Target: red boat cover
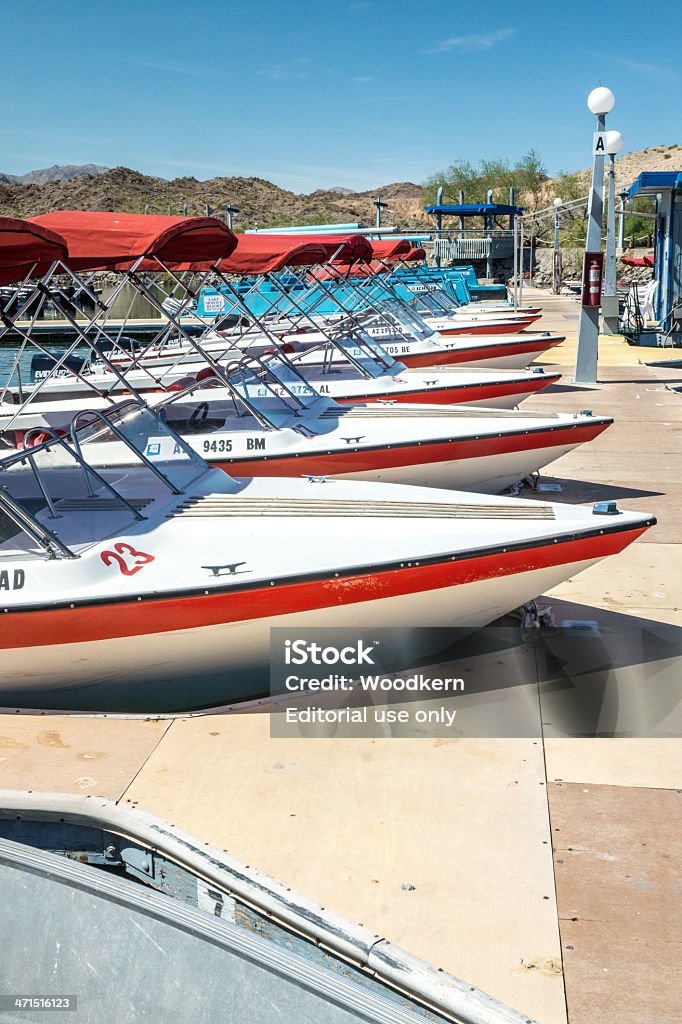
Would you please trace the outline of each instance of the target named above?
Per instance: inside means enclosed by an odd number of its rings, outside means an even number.
[[[186,264],[193,269],[209,268],[217,260],[229,256],[237,244],[236,237],[223,222],[211,217],[180,217],[103,212],[57,211],[29,219],[32,223],[56,231],[65,239],[68,246],[68,265],[74,270],[114,269],[126,270],[141,256],[155,257],[167,264]],[[159,269],[154,262],[148,269]]]
[[[411,250],[412,246],[408,239],[388,239],[390,240],[374,241],[371,242],[374,257],[379,260],[389,260],[394,259],[403,254],[407,254]]]
[[[16,218],[0,217],[0,285],[6,285],[21,281],[30,273],[31,277],[41,277],[55,260],[66,260],[67,248],[66,241],[53,231]]]
[[[397,261],[405,262],[422,261],[426,259],[426,251],[421,247],[414,247],[408,252],[397,256]]]
[[[642,257],[623,257],[622,262],[627,265],[645,267],[654,267],[654,256],[648,254]]]
[[[327,248],[315,241],[302,241],[295,236],[257,234],[249,235],[241,234],[236,236],[238,240],[237,247],[229,257],[219,262],[218,269],[226,273],[249,275],[278,271],[286,267],[299,266],[313,266],[327,261]]]
[[[373,255],[371,243],[362,235],[318,235],[314,234],[268,235],[259,232],[258,237],[265,237],[277,239],[287,238],[289,242],[304,243],[312,243],[324,247],[327,261],[335,256],[335,261],[348,263],[359,260],[370,261]]]

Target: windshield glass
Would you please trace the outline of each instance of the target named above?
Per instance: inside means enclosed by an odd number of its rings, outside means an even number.
[[[16,506],[7,501],[6,493],[0,490],[0,564],[3,560],[45,556],[47,553],[36,537],[29,534],[21,524],[22,516],[17,514]],[[0,579],[3,585],[3,589],[20,589],[23,584],[21,573],[13,575],[11,579],[2,575],[3,571],[0,567]]]
[[[230,373],[227,379],[230,387],[238,398],[242,399],[246,409],[263,423],[269,426],[282,426],[319,398],[318,393],[292,369],[290,374],[286,372],[287,364],[282,362],[275,354],[269,354],[261,364],[241,366]]]
[[[274,389],[281,396],[283,401],[289,401],[291,409],[309,408],[320,396],[313,386],[309,384],[286,358],[275,351],[269,354],[263,364],[268,373],[272,377],[274,385],[280,385]],[[294,395],[297,404],[292,404],[287,395]]]
[[[333,339],[336,344],[348,358],[360,365],[365,373],[372,377],[377,377],[390,367],[395,365],[395,362],[375,340],[365,330],[356,330],[352,336],[338,336]]]
[[[423,338],[428,337],[434,334],[434,330],[428,326],[416,310],[405,306],[405,305],[397,300],[392,299],[385,302],[385,308],[392,317],[410,333],[415,334]]]
[[[144,466],[138,471],[120,467],[115,473],[102,468],[94,470],[85,466],[70,443],[62,438],[52,438],[47,442],[0,461],[0,553],[3,558],[36,556],[68,556],[74,546],[91,543],[128,528],[139,518],[138,512],[146,507],[159,492],[160,484]]]
[[[120,404],[104,416],[91,412],[82,413],[74,419],[72,429],[76,445],[87,462],[97,467],[130,465],[138,462],[137,455],[147,459],[173,488],[181,490],[208,469],[202,458],[153,411],[132,401]],[[101,446],[106,442],[106,450]]]

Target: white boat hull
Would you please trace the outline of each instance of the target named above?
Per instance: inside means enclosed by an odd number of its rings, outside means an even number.
[[[271,627],[298,629],[328,626],[369,629],[384,627],[400,628],[411,634],[413,657],[434,653],[432,636],[419,637],[419,629],[483,626],[599,560],[599,557],[430,591],[280,615],[276,611],[276,592],[270,615],[253,620],[121,638],[33,648],[28,666],[25,649],[3,651],[3,680],[0,684],[0,706],[29,706],[54,709],[173,712],[267,695]]]

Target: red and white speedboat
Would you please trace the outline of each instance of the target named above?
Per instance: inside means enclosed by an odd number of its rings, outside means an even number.
[[[450,336],[430,332],[421,337],[408,334],[368,329],[367,333],[379,341],[387,354],[410,368],[441,366],[513,370],[527,367],[533,360],[565,340],[565,336],[542,331],[527,331],[512,335],[478,335],[466,334]],[[320,347],[326,340],[324,333],[312,329],[291,334],[272,324],[268,334],[254,331],[240,333],[209,331],[201,339],[202,348],[215,359],[232,358],[237,352],[256,351],[272,347],[274,333],[284,345],[308,346],[313,350],[308,358],[300,357],[301,364],[314,364],[321,361]],[[167,382],[197,372],[197,355],[192,346],[174,341],[151,348],[135,362],[137,368],[131,371],[136,387],[146,390],[154,390],[153,374]],[[125,370],[130,358],[121,353],[113,360]],[[97,387],[106,388],[109,382],[105,376],[94,381]],[[343,360],[339,354],[335,359]]]
[[[207,461],[234,475],[271,476],[331,475],[336,477],[492,492],[499,492],[540,470],[578,445],[596,438],[613,420],[586,412],[574,414],[526,413],[521,410],[391,403],[340,404],[319,394],[281,357],[271,353],[265,360],[243,363],[220,378],[212,378],[216,388],[206,387],[207,380],[189,383],[186,390],[154,402],[167,421]],[[37,414],[30,400],[22,409],[5,416],[5,438],[10,428],[18,447],[42,440],[41,430],[66,430],[82,399],[75,403],[45,402]],[[97,455],[98,465],[116,465],[116,453],[107,454],[107,431],[103,429]],[[165,447],[150,440],[145,455],[152,461],[169,455]],[[101,398],[98,409],[106,408],[106,399]],[[90,410],[98,407],[88,399]]]
[[[470,495],[447,491],[314,478],[235,480],[210,468],[147,409],[125,405],[104,424],[129,464],[102,469],[96,431],[102,427],[79,430],[77,447],[58,439],[0,463],[0,585],[3,594],[0,621],[0,701],[2,705],[157,712],[195,708],[265,693],[271,626],[398,626],[414,634],[416,648],[421,628],[483,625],[607,555],[621,551],[655,521],[637,513],[596,514],[588,508]],[[157,445],[166,455],[149,460],[149,446]]]
[[[423,401],[433,404],[472,404],[503,408],[514,407],[530,395],[559,380],[559,374],[544,374],[542,368],[511,370],[441,366],[426,370],[408,368],[387,351],[386,342],[387,328],[354,329],[352,334],[338,333],[331,324],[325,332],[281,333],[275,324],[267,337],[258,332],[248,331],[237,338],[235,352],[246,348],[261,352],[264,346],[276,344],[295,362],[300,362],[305,369],[305,377],[318,391],[340,402],[393,401],[410,403]],[[196,348],[178,341],[151,347],[140,360],[144,369],[165,380],[166,367],[175,374],[194,364]],[[209,338],[201,339],[201,347],[214,357],[224,357],[229,340],[223,337],[219,346]],[[125,370],[131,358],[112,350],[109,354],[114,364]],[[392,334],[393,341],[399,343],[403,335]],[[178,363],[178,357],[181,347],[184,355]]]

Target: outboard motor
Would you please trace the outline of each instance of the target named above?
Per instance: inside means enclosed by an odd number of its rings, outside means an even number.
[[[56,353],[52,355],[37,353],[32,358],[30,366],[30,383],[38,383],[46,378],[64,353]],[[86,356],[73,354],[67,357],[54,375],[60,377],[66,376],[75,372],[81,372],[87,360]]]

